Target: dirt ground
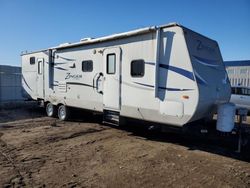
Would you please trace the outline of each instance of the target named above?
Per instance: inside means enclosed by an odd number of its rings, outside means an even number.
[[[131,125],[124,129],[114,127],[101,124],[101,117],[90,115],[82,112],[68,122],[61,122],[56,119],[46,117],[45,113],[42,109],[31,106],[23,108],[0,111],[0,187],[117,187],[250,187],[250,157],[248,153],[243,156],[235,153],[231,147],[228,148],[215,143],[192,137],[185,137],[181,134],[171,133],[158,133],[145,130],[141,128],[131,128]],[[219,141],[223,143],[223,139]]]

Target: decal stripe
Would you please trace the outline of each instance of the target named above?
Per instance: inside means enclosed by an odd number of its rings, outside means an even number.
[[[22,76],[23,80],[27,87],[32,91],[33,91],[28,84],[23,75]]]
[[[87,86],[88,87],[97,88],[92,86],[94,85],[92,85],[83,83],[75,82],[66,82],[66,84],[75,85]]]
[[[135,83],[130,83],[123,81],[122,80],[122,84],[132,87],[146,90],[154,90],[154,88],[150,87],[144,87],[139,84],[137,85],[133,84]]]
[[[56,58],[60,58],[68,61],[77,61],[74,59],[66,58],[58,55],[57,54]]]
[[[151,65],[155,65],[155,63],[153,62],[145,62],[145,64]]]
[[[190,91],[195,89],[185,89],[173,88],[159,87],[157,88],[170,91]]]
[[[67,64],[67,62],[58,63],[54,62],[53,65],[58,65]]]
[[[157,88],[162,89],[170,91],[186,91],[195,90],[193,89],[186,89],[176,88],[172,88],[160,87],[160,86]],[[144,86],[152,88],[154,88],[154,86],[152,85],[145,84],[137,82],[134,82],[134,83]]]
[[[175,72],[185,77],[190,79],[191,80],[195,81],[193,73],[184,69],[177,67],[172,66],[164,64],[162,64],[158,65],[162,68]]]
[[[133,82],[135,83],[143,86],[154,88],[154,86],[152,85],[145,84],[137,82]]]
[[[187,89],[173,88],[159,87],[157,88],[162,89],[164,89],[170,91],[189,91],[194,89]],[[93,87],[93,85],[86,84],[82,83],[74,82],[67,82],[67,84],[76,85],[80,85],[90,87],[95,88],[97,87]],[[136,84],[141,85],[147,87],[154,88],[154,87],[153,85],[145,84],[137,82],[133,82]]]
[[[68,71],[68,69],[65,69],[61,67],[53,67],[60,70],[63,70]]]

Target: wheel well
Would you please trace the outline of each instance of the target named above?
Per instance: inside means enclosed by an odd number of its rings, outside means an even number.
[[[45,101],[44,104],[45,108],[46,107],[48,103],[52,103],[49,101]]]
[[[50,101],[44,101],[45,106],[49,103],[53,104],[54,106],[58,107],[65,104],[62,103],[54,104]]]
[[[65,104],[59,103],[58,103],[56,106],[58,107]]]

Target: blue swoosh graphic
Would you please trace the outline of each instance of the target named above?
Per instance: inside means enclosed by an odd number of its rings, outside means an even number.
[[[181,75],[194,81],[195,80],[194,77],[193,73],[184,69],[177,67],[164,64],[163,64],[158,65],[162,68],[164,68],[171,71],[175,72]]]
[[[22,76],[23,80],[27,87],[32,91],[33,91],[28,84],[23,75]]]
[[[196,60],[198,62],[202,64],[207,66],[218,67],[219,65],[217,62],[217,61],[207,59],[196,56],[193,55],[193,56]]]
[[[196,79],[199,84],[204,85],[208,85],[208,83],[204,80],[206,79],[202,78],[195,70],[194,74],[195,72]]]

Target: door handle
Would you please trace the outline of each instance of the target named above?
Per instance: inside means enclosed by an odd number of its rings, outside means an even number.
[[[93,83],[92,87],[95,88],[95,79],[98,74],[99,73],[96,73],[93,78]]]
[[[103,91],[99,91],[99,81],[102,76],[103,78],[103,74],[104,73],[100,72],[96,80],[96,89],[98,93],[103,94]]]
[[[103,73],[101,72],[100,72],[97,78],[97,83],[102,75],[103,77]]]
[[[95,88],[95,81],[98,82],[101,76],[103,76],[103,73],[101,72],[100,71],[99,76],[98,73],[96,74],[95,75],[93,78],[93,88]],[[95,79],[96,77],[98,78],[96,79]],[[98,75],[98,77],[97,76]]]

